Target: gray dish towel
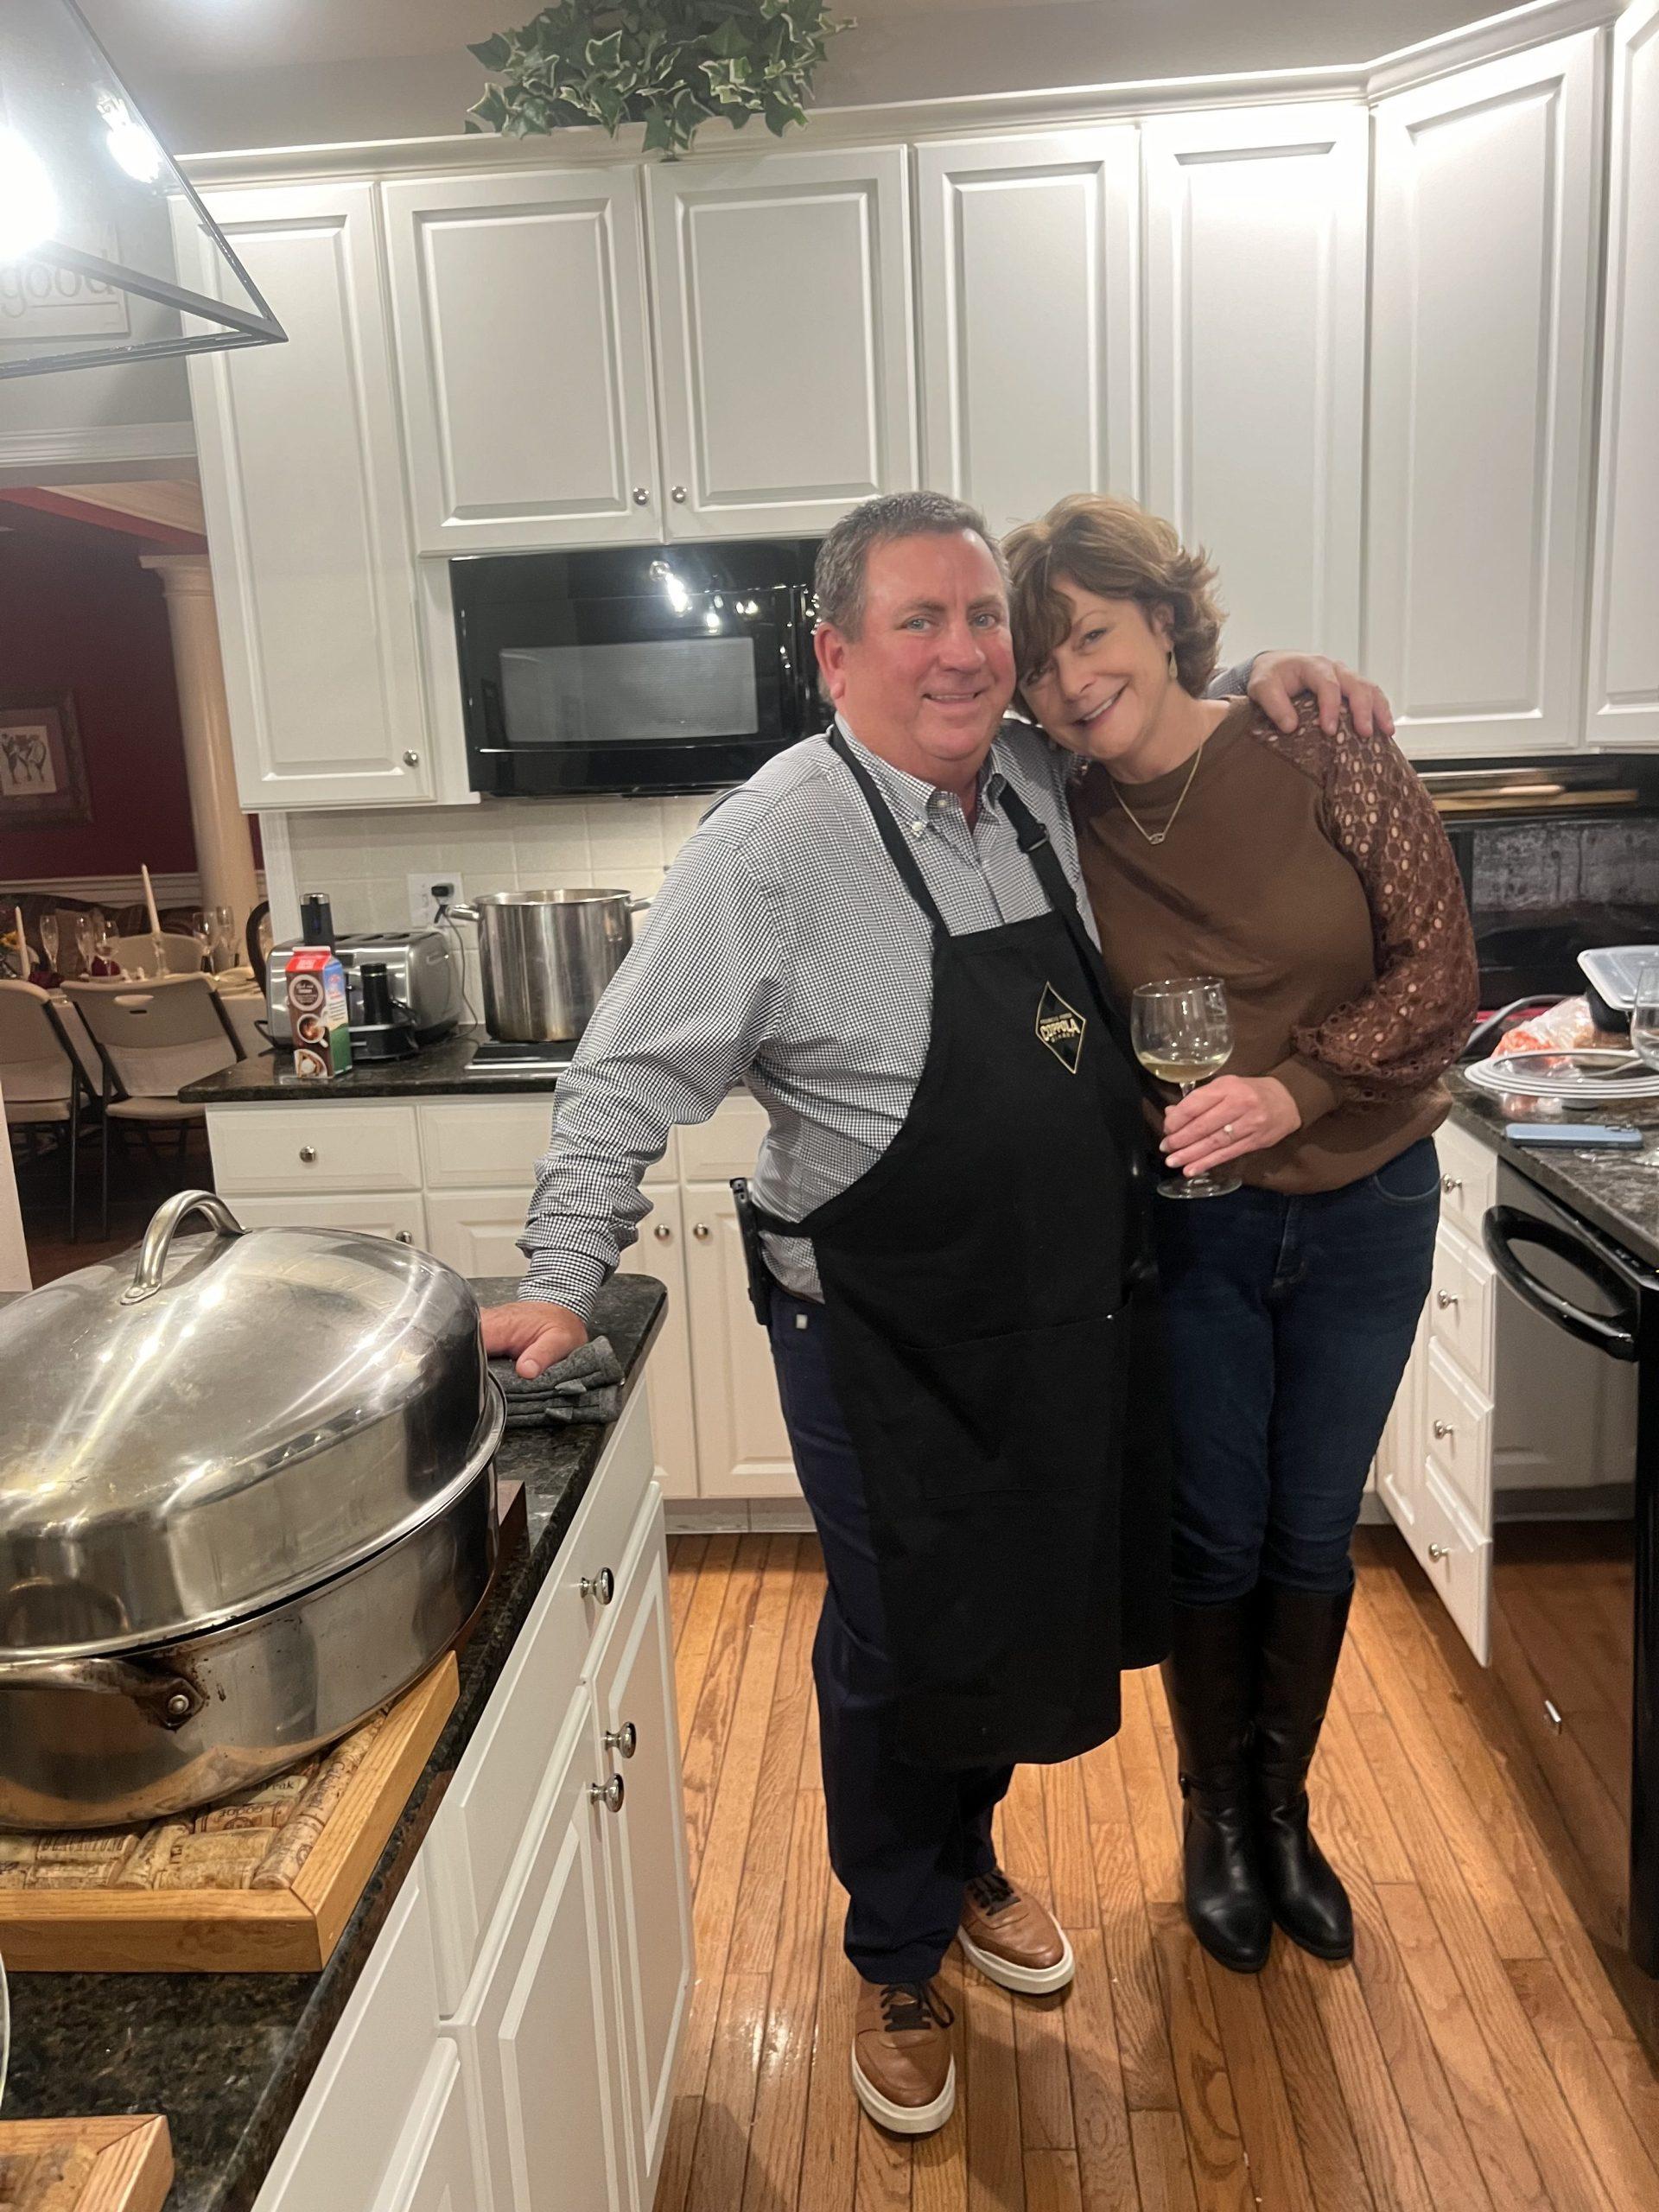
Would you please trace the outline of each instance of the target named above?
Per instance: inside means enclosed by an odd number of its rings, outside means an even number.
[[[617,1418],[623,1371],[608,1339],[601,1335],[578,1347],[533,1380],[519,1376],[512,1357],[493,1357],[489,1361],[490,1374],[502,1390],[506,1408],[506,1427],[512,1428],[575,1423],[604,1423]]]

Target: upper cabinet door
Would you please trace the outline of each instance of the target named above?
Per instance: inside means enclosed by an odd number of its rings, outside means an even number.
[[[1614,27],[1606,315],[1600,416],[1601,436],[1587,734],[1592,744],[1659,743],[1659,3],[1646,0],[1625,12]]]
[[[1583,581],[1588,550],[1589,449],[1598,208],[1599,34],[1588,32],[1459,73],[1377,105],[1365,671],[1389,690],[1402,743],[1418,755],[1561,748],[1580,740]]]
[[[661,539],[662,530],[651,416],[639,177],[635,168],[391,182],[385,186],[397,357],[404,405],[416,540],[423,554]]]
[[[286,331],[288,343],[191,357],[188,366],[239,795],[249,810],[405,803],[432,798],[437,788],[424,718],[400,441],[381,288],[374,189],[367,181],[227,190],[209,195],[208,206]],[[213,283],[188,208],[175,225],[175,243],[186,282]]]
[[[1216,560],[1228,620],[1225,659],[1268,647],[1306,646],[1352,659],[1359,639],[1368,124],[1362,106],[1332,105],[1205,112],[1153,119],[1143,127],[1147,205],[1147,505]]]
[[[918,150],[925,480],[980,506],[995,532],[1037,516],[1068,492],[1139,492],[1136,378],[1139,156],[1135,126],[1122,126],[922,145]]]
[[[658,164],[649,174],[669,532],[684,536],[819,533],[856,502],[879,492],[915,486],[914,401],[905,150],[898,147]]]

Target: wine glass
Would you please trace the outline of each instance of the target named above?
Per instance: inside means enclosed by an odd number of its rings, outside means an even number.
[[[197,947],[202,966],[210,974],[213,969],[213,938],[210,915],[202,910],[194,910],[189,916],[189,931]]]
[[[237,963],[237,941],[234,913],[227,905],[216,905],[208,912],[217,968],[230,968]]]
[[[1199,1082],[1220,1071],[1232,1052],[1233,1037],[1224,982],[1215,977],[1154,981],[1135,989],[1131,1005],[1131,1034],[1137,1057],[1159,1079],[1176,1084],[1185,1097]],[[1171,1198],[1196,1198],[1228,1194],[1240,1187],[1238,1177],[1226,1170],[1187,1176],[1178,1172],[1158,1184],[1160,1194]]]
[[[1647,1066],[1659,1072],[1659,959],[1646,961],[1640,969],[1636,994],[1632,1007],[1630,1031],[1631,1047]]]
[[[40,916],[38,929],[46,968],[54,974],[59,973],[59,921],[55,912],[46,912]]]
[[[77,957],[79,973],[84,977],[90,975],[95,944],[95,917],[86,913],[77,913],[73,920],[74,949]]]

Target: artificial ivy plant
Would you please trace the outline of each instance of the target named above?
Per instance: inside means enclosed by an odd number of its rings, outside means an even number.
[[[805,121],[804,103],[830,37],[848,25],[830,16],[823,0],[556,0],[521,29],[503,32],[468,48],[496,79],[468,112],[467,126],[517,137],[550,132],[563,125],[599,123],[613,136],[624,123],[645,123],[645,149],[673,158],[690,147],[700,125],[721,116],[739,129],[758,114],[777,137]]]

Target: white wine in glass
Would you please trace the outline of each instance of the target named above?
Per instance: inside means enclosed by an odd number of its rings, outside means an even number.
[[[1184,1097],[1201,1081],[1220,1071],[1233,1052],[1233,1037],[1224,986],[1217,977],[1166,979],[1141,985],[1134,991],[1131,1005],[1131,1036],[1138,1058],[1160,1079],[1178,1085]],[[1158,1184],[1160,1195],[1185,1200],[1228,1194],[1241,1187],[1237,1176],[1224,1169],[1189,1176],[1178,1172]]]

